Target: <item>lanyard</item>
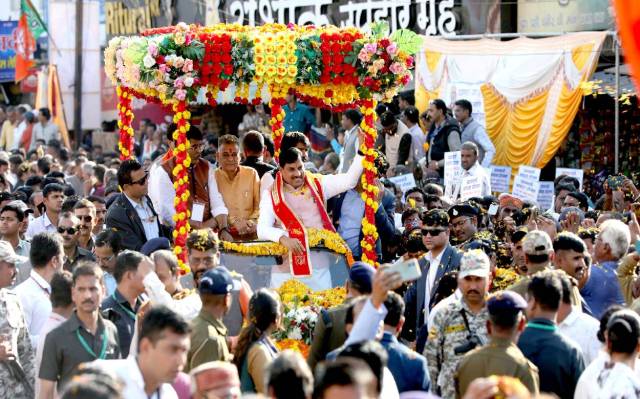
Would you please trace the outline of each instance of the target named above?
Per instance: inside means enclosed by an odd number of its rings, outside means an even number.
[[[117,304],[131,319],[135,320],[136,316],[136,314],[122,305],[116,298],[115,295],[115,291],[112,295],[112,297]]]
[[[88,354],[92,355],[96,359],[105,359],[106,352],[108,340],[107,338],[106,329],[103,331],[102,338],[102,343],[101,350],[99,356],[95,354],[95,353],[82,336],[79,329],[76,330],[76,335],[80,343]]]
[[[37,286],[45,292],[47,296],[50,296],[50,294],[49,290],[40,284],[36,279],[31,276],[30,275],[30,279],[34,281]]]
[[[557,326],[553,325],[549,325],[540,323],[533,322],[529,322],[526,326],[531,328],[543,330],[548,331],[556,331]]]

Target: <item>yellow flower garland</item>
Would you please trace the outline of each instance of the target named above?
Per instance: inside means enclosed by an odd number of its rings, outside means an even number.
[[[306,230],[310,248],[324,247],[338,254],[350,257],[350,252],[348,247],[342,238],[336,233],[330,231],[319,229],[311,228]],[[268,243],[250,244],[222,241],[223,251],[234,252],[245,255],[258,256],[282,256],[287,254],[287,249],[279,243]]]
[[[369,99],[364,102],[361,108],[363,114],[363,118],[360,126],[365,134],[365,143],[362,143],[360,150],[366,155],[362,162],[364,170],[361,180],[363,189],[362,198],[365,203],[365,214],[362,220],[363,239],[361,240],[362,256],[362,261],[374,265],[378,265],[375,249],[375,243],[378,238],[378,234],[375,224],[375,213],[378,208],[378,203],[376,199],[380,189],[373,182],[378,173],[377,169],[374,164],[375,158],[374,143],[376,142],[377,132],[375,126],[376,112],[375,114],[376,100]]]

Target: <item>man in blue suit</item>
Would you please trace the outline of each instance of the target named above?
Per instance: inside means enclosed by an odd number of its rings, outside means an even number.
[[[423,225],[422,230],[423,242],[428,251],[419,261],[422,273],[421,277],[411,285],[405,294],[404,300],[406,305],[405,314],[406,321],[402,333],[402,338],[411,341],[416,340],[416,350],[421,354],[428,330],[425,325],[430,310],[436,303],[435,299],[439,284],[444,276],[458,270],[460,265],[461,253],[449,244],[450,233],[449,226],[450,220],[446,211],[439,209],[432,209],[423,216]]]
[[[384,331],[381,343],[388,353],[388,361],[387,365],[393,376],[397,386],[399,393],[410,391],[428,391],[430,386],[430,378],[426,358],[398,342],[397,336],[402,329],[405,319],[403,315],[405,306],[404,302],[401,296],[391,290],[388,294],[384,304],[388,312],[384,320]]]

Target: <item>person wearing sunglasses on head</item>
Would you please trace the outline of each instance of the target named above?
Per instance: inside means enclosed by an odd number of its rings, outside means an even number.
[[[171,238],[171,228],[160,223],[159,217],[148,195],[149,181],[149,175],[137,160],[126,160],[120,165],[117,175],[118,184],[122,192],[115,199],[109,208],[106,217],[106,229],[117,231],[120,236],[124,248],[138,251],[146,241],[159,237]],[[165,197],[164,202],[173,204],[171,197]]]
[[[80,227],[79,229],[80,221],[72,212],[66,212],[61,214],[58,225],[57,230],[62,239],[65,258],[64,269],[72,272],[80,261],[95,261],[94,255],[89,251],[79,246]]]
[[[450,228],[450,218],[446,211],[439,209],[433,209],[424,214],[422,221],[423,225],[421,230],[424,244],[428,251],[418,262],[422,271],[421,277],[412,284],[406,292],[404,299],[406,305],[405,312],[406,321],[401,337],[409,341],[416,341],[416,350],[421,354],[426,338],[426,322],[430,311],[436,303],[435,296],[439,284],[444,275],[458,269],[460,265],[461,253],[449,244]]]

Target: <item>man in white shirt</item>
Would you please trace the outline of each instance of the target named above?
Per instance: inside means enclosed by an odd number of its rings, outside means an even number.
[[[147,311],[142,319],[137,349],[137,354],[121,360],[99,360],[92,363],[92,364],[116,375],[123,383],[124,387],[122,397],[129,399],[177,399],[177,395],[171,384],[179,373],[184,368],[190,344],[190,328],[187,322],[179,315],[165,306],[157,306]]]
[[[453,200],[459,197],[464,201],[472,197],[482,197],[491,195],[491,189],[490,178],[485,169],[479,164],[478,159],[479,150],[477,145],[468,141],[461,144],[461,165],[463,169],[459,184],[456,185],[453,194]]]
[[[597,336],[600,326],[600,322],[591,316],[582,312],[581,308],[572,305],[571,298],[573,286],[569,276],[559,272],[558,275],[562,284],[563,293],[557,315],[558,331],[566,337],[576,343],[581,349],[585,359],[585,365],[587,365],[597,358],[602,346]]]
[[[51,293],[50,298],[52,306],[52,311],[41,330],[37,345],[35,362],[37,373],[39,372],[42,360],[45,339],[48,333],[56,328],[70,317],[73,312],[74,306],[72,299],[71,289],[72,285],[72,274],[67,271],[62,271],[55,274],[51,281]],[[40,396],[40,379],[36,378],[35,388],[36,398]]]
[[[57,183],[49,183],[44,188],[42,192],[43,200],[46,210],[43,214],[29,223],[26,234],[26,238],[31,238],[37,234],[43,232],[56,233],[59,215],[61,211],[63,203],[65,199],[64,191],[64,187]]]
[[[213,228],[217,227],[221,230],[228,228],[228,212],[222,196],[219,192],[211,164],[200,156],[206,144],[201,131],[195,127],[191,127],[186,134],[190,144],[188,152],[191,159],[191,165],[188,170],[190,188],[189,207],[191,214],[190,224],[194,228]],[[173,170],[176,166],[175,158],[171,157],[163,161],[149,172],[149,196],[153,202],[154,206],[158,211],[158,215],[162,223],[171,226],[175,225],[173,218],[175,213],[174,202],[175,194]],[[221,234],[225,240],[232,241],[231,237],[226,232]]]
[[[31,150],[36,148],[37,142],[38,140],[42,140],[46,143],[53,139],[60,140],[60,133],[57,125],[51,121],[51,111],[47,108],[40,108],[38,115],[39,123],[35,124],[32,135],[30,149]]]
[[[50,282],[55,273],[62,270],[64,262],[64,253],[61,239],[57,234],[45,233],[39,233],[32,238],[30,253],[30,258],[32,269],[29,278],[16,287],[15,291],[20,299],[33,346],[37,349],[37,344],[40,333],[51,313],[52,307],[50,299],[51,289]]]
[[[472,104],[467,100],[461,99],[456,101],[453,109],[456,120],[460,123],[461,129],[461,142],[471,141],[479,147],[479,160],[484,168],[488,168],[494,158],[496,151],[495,147],[483,126],[472,118]]]
[[[411,152],[414,164],[417,164],[426,155],[424,145],[426,142],[426,136],[419,124],[419,110],[414,106],[410,105],[403,110],[403,121],[408,128],[412,137]]]

